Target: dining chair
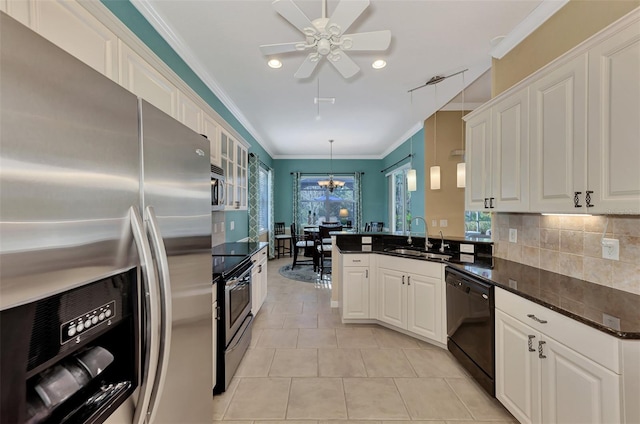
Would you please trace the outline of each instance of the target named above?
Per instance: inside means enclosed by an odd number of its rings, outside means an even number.
[[[292,254],[292,235],[286,234],[284,222],[274,222],[274,235],[277,258],[280,258],[281,253],[283,255],[288,252],[291,258]]]
[[[309,259],[298,261],[298,256],[301,250],[303,251],[303,255],[305,254],[314,247],[314,240],[311,238],[307,238],[306,234],[299,234],[296,228],[296,224],[292,223],[290,227],[291,234],[292,240],[291,240],[293,248],[293,262],[291,268],[293,270],[297,264],[305,264],[314,265],[314,271],[316,266],[313,256]]]
[[[314,254],[316,254],[316,261],[320,274],[320,279],[325,272],[325,259],[328,258],[331,262],[332,252],[332,244],[330,232],[342,230],[342,226],[339,222],[334,225],[320,225],[318,238],[314,242],[315,247]]]

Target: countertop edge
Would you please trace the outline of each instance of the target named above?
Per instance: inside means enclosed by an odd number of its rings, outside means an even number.
[[[389,252],[379,251],[365,251],[345,250],[338,248],[339,252],[343,254],[378,254],[398,257],[422,261],[441,263],[453,267],[464,274],[481,280],[540,305],[550,310],[561,314],[590,327],[621,340],[640,340],[640,332],[624,332],[616,330],[585,318],[557,306],[548,303],[536,297],[516,290],[487,278],[464,269],[464,265],[470,265],[466,263],[459,263],[437,259],[425,258],[421,258]]]

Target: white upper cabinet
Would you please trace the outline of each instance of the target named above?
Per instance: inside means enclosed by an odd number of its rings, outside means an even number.
[[[52,0],[44,1],[10,0],[3,4],[8,14],[29,27],[50,41],[112,80],[118,82],[117,57],[117,36],[80,5],[73,1]]]
[[[489,208],[489,199],[491,196],[491,175],[490,171],[491,163],[491,110],[487,109],[469,120],[466,124],[466,177],[465,200],[466,210],[483,210]]]
[[[640,37],[639,22],[635,23],[614,34],[589,51],[588,157],[588,184],[591,195],[592,213],[640,214]]]
[[[523,89],[494,105],[491,110],[492,124],[491,146],[492,164],[491,168],[492,188],[489,205],[502,212],[527,212],[529,204],[529,132],[528,122],[529,116],[528,89]]]
[[[177,88],[166,78],[152,66],[125,44],[120,42],[120,81],[123,86],[136,95],[144,99],[172,117],[176,117],[176,108]]]
[[[467,210],[490,210],[502,212],[629,214],[640,214],[640,100],[640,8],[635,10],[566,54],[543,68],[468,116],[466,120],[467,142],[467,169],[465,204]]]
[[[217,166],[221,167],[221,144],[220,140],[221,136],[221,129],[219,124],[211,117],[207,114],[203,112],[202,127],[202,133],[209,139],[210,145],[210,153],[211,163]]]
[[[528,211],[529,190],[528,170],[529,166],[528,103],[528,90],[525,88],[511,95],[469,119],[467,123],[467,161],[465,200],[467,210],[507,211],[511,212]]]
[[[530,129],[531,139],[531,206],[533,211],[554,212],[586,213],[584,198],[587,189],[586,180],[587,155],[586,146],[586,86],[587,82],[586,64],[587,56],[584,54],[545,75],[530,86],[531,116]]]
[[[192,100],[179,91],[177,96],[178,112],[178,120],[182,123],[196,132],[202,133],[202,124],[203,112]]]

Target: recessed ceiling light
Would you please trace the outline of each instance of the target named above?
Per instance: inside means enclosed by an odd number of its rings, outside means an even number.
[[[380,69],[384,68],[387,64],[387,63],[385,60],[379,59],[377,60],[376,60],[372,63],[372,67],[375,69]]]
[[[282,67],[282,63],[280,60],[276,59],[272,59],[268,61],[268,66],[274,69],[278,69]]]

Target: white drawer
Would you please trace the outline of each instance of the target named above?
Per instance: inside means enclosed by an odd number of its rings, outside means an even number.
[[[585,356],[616,373],[621,375],[621,366],[619,358],[619,340],[613,337],[569,317],[560,314],[549,309],[496,286],[495,295],[495,306],[507,314]]]
[[[343,254],[343,266],[347,267],[352,266],[350,267],[357,266],[369,266],[370,262],[370,255],[366,254]]]

